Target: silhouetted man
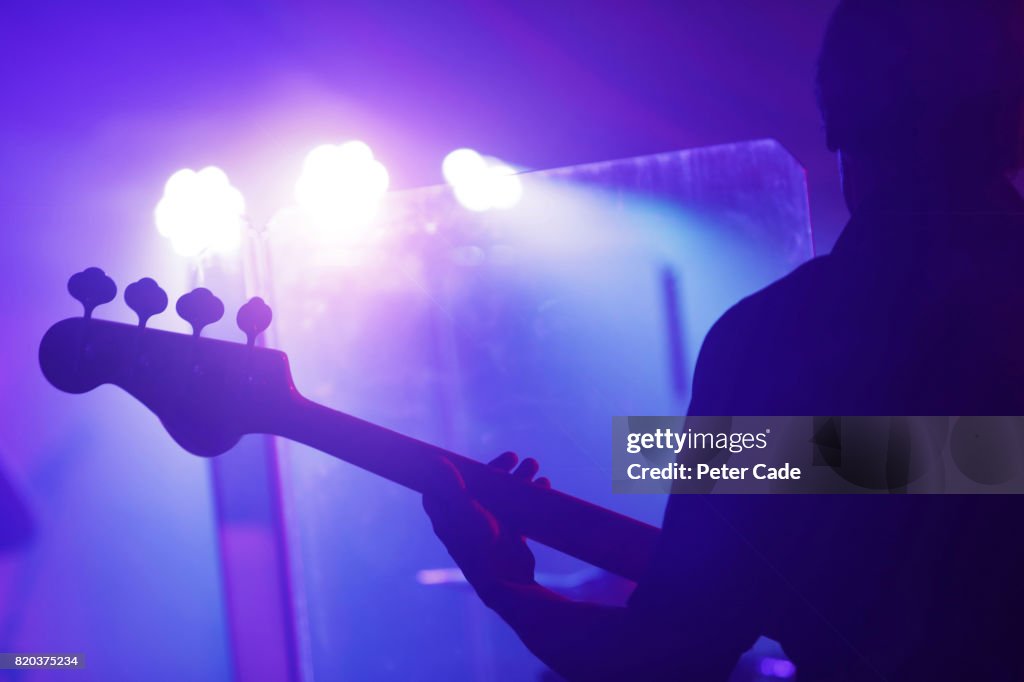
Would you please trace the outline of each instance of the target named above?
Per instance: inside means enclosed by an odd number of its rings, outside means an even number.
[[[1022,415],[1024,407],[1024,204],[1006,177],[1020,165],[1024,73],[1020,3],[1007,0],[847,0],[838,7],[829,26],[819,63],[818,88],[829,148],[839,153],[844,193],[853,217],[830,254],[812,261],[728,311],[709,332],[697,363],[691,415]],[[424,500],[437,531],[484,601],[506,620],[535,654],[568,679],[725,680],[742,652],[761,634],[779,640],[805,680],[1024,680],[1024,504],[1012,496],[673,496],[668,503],[661,546],[650,570],[625,608],[609,608],[565,600],[534,583],[532,557],[524,544],[503,534],[495,519],[464,494],[453,476],[451,496]],[[511,475],[536,476],[537,464],[527,459]],[[494,464],[512,472],[516,458],[503,454]]]

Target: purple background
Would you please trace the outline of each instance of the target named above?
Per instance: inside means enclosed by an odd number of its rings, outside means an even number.
[[[35,536],[28,548],[4,551],[0,531],[0,651],[73,651],[87,643],[91,657],[137,671],[150,664],[154,679],[212,679],[228,674],[219,578],[214,560],[215,538],[204,462],[180,455],[152,417],[112,390],[87,401],[57,394],[42,379],[34,356],[39,338],[50,324],[77,311],[64,289],[67,276],[87,265],[104,265],[121,286],[147,274],[174,292],[184,287],[184,268],[153,228],[152,211],[168,175],[180,167],[219,164],[248,198],[254,221],[264,221],[289,198],[305,152],[316,144],[359,138],[368,142],[391,172],[393,188],[440,182],[440,161],[453,147],[470,146],[526,168],[546,168],[768,136],[780,140],[807,168],[818,250],[828,250],[845,219],[833,157],[825,151],[812,91],[815,54],[831,4],[794,0],[740,0],[672,2],[346,2],[182,2],[172,3],[7,3],[0,16],[0,206],[4,238],[0,252],[0,470],[30,507]]]

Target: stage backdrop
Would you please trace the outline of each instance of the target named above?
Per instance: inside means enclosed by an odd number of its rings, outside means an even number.
[[[660,525],[663,498],[611,496],[611,416],[685,413],[690,395],[690,378],[702,340],[713,322],[731,305],[792,270],[813,254],[803,169],[777,141],[763,140],[522,174],[522,199],[513,209],[472,212],[460,206],[447,186],[390,194],[375,230],[356,238],[328,237],[282,214],[266,237],[278,345],[289,353],[299,390],[316,401],[481,460],[509,449],[540,460],[543,471],[559,489]],[[417,495],[302,446],[282,447],[285,516],[299,612],[297,630],[305,679],[524,680],[540,674],[539,664],[451,572],[452,562],[432,535]],[[618,586],[579,563],[541,548],[538,567],[549,583],[576,594],[590,592],[614,601]]]
[[[24,224],[0,253],[7,279],[1,346],[0,503],[0,651],[84,653],[88,668],[71,674],[81,680],[228,679],[255,659],[254,647],[265,640],[263,662],[291,669],[285,651],[266,653],[284,638],[296,639],[294,668],[301,679],[522,680],[540,673],[539,665],[449,570],[451,562],[431,533],[416,496],[314,451],[283,444],[277,462],[284,501],[257,494],[274,487],[265,441],[250,437],[216,464],[185,454],[167,437],[157,419],[126,395],[108,386],[86,396],[63,395],[45,382],[36,363],[37,344],[48,326],[81,310],[65,291],[67,276],[90,265],[102,266],[123,287],[142,276],[155,276],[174,300],[196,280],[183,260],[172,256],[149,222],[164,172],[132,173],[95,165],[80,155],[63,160],[64,175],[50,179],[56,195],[13,206]],[[524,174],[521,201],[512,209],[473,212],[459,206],[446,186],[391,194],[373,230],[359,235],[317,232],[286,209],[255,240],[265,256],[257,273],[242,260],[203,263],[202,276],[234,307],[247,285],[267,292],[276,311],[270,341],[290,354],[298,388],[314,400],[480,459],[508,449],[539,458],[556,487],[656,524],[664,501],[654,496],[611,496],[611,416],[682,413],[688,402],[692,367],[706,330],[727,307],[797,266],[813,254],[803,170],[777,142],[767,140]],[[264,617],[246,620],[227,605],[227,594],[273,585],[272,566],[251,557],[274,558],[271,530],[283,516],[291,603],[258,602]],[[615,600],[623,587],[553,552],[539,551],[542,579],[562,590]],[[239,340],[232,313],[203,335]],[[120,299],[95,313],[103,319],[134,321]],[[186,325],[169,311],[150,325],[184,332]],[[48,673],[29,671],[15,680],[48,680]]]

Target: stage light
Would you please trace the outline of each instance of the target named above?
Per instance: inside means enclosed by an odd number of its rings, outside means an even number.
[[[242,195],[230,182],[225,172],[214,166],[209,166],[197,171],[186,168],[173,173],[165,185],[163,194],[154,211],[156,226],[161,235],[170,239],[173,249],[181,255],[192,257],[208,252],[228,252],[238,248],[245,223],[245,203]]]
[[[448,184],[452,186],[455,197],[464,208],[477,212],[493,209],[509,209],[516,205],[522,196],[522,184],[514,169],[493,159],[487,159],[472,149],[462,148],[450,152],[445,158],[442,164],[442,172]]]
[[[487,167],[485,159],[476,151],[468,148],[459,148],[447,154],[442,163],[442,170],[445,180],[451,185],[455,186],[478,177],[484,173]]]
[[[453,191],[456,198],[463,207],[474,212],[486,211],[492,207],[491,194],[489,188],[488,178],[486,172],[480,175],[453,185]]]
[[[375,159],[369,145],[360,141],[350,141],[339,145],[323,144],[310,151],[304,162],[302,171],[295,188],[295,197],[299,205],[319,228],[331,231],[365,228],[374,216],[389,184],[389,176],[383,164]]]
[[[522,184],[514,169],[505,165],[498,164],[488,168],[488,181],[491,202],[494,208],[503,209],[510,209],[518,203],[522,195]]]

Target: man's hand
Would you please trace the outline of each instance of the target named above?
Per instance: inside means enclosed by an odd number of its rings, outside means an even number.
[[[502,524],[492,513],[468,494],[463,481],[455,467],[451,467],[441,486],[442,494],[424,495],[423,505],[432,522],[434,530],[481,598],[487,603],[504,587],[534,585],[535,560],[523,537]],[[489,465],[513,476],[534,482],[538,486],[550,488],[548,478],[534,478],[540,469],[537,460],[526,458],[517,468],[518,458],[513,452],[505,452],[493,460]]]
[[[534,557],[521,535],[502,525],[492,513],[470,496],[458,471],[445,459],[430,490],[435,492],[424,496],[423,503],[437,534],[482,600],[512,627],[531,651],[565,679],[592,680],[668,679],[658,667],[665,655],[672,658],[673,668],[677,666],[674,645],[678,644],[677,634],[667,629],[662,633],[656,623],[641,628],[626,620],[626,609],[570,600],[534,582]],[[534,459],[526,459],[517,467],[518,457],[507,451],[489,463],[496,469],[546,488],[551,487],[547,478],[535,478],[540,466]],[[647,647],[656,641],[654,655]],[[710,679],[704,675],[692,679]]]

